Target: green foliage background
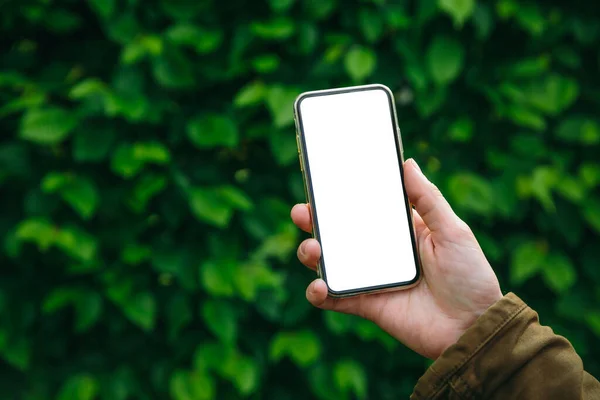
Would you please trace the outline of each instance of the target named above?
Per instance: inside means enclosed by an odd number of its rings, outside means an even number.
[[[573,341],[590,372],[599,374],[600,298],[600,217],[599,34],[598,6],[594,2],[435,0],[406,1],[278,0],[68,0],[4,1],[0,1],[1,54],[0,65],[0,234],[2,239],[0,293],[0,397],[4,399],[203,399],[267,398],[285,399],[406,398],[428,364],[365,320],[313,310],[304,299],[304,289],[313,276],[295,260],[295,248],[303,237],[288,220],[290,207],[304,198],[294,139],[292,101],[301,91],[375,82],[386,84],[394,91],[407,155],[415,158],[444,192],[457,212],[472,226],[507,291],[515,291],[541,313],[542,321]]]

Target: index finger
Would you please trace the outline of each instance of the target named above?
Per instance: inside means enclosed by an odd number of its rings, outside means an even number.
[[[291,211],[291,217],[293,221],[299,228],[308,233],[312,233],[312,223],[309,205],[307,204],[296,204]]]

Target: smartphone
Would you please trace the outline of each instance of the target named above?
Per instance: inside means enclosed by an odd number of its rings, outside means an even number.
[[[418,254],[412,215],[412,207],[408,199],[403,178],[403,149],[392,92],[383,84],[368,85],[308,92],[299,95],[294,104],[298,150],[305,188],[313,223],[313,236],[320,242],[322,253],[318,265],[319,276],[327,283],[330,297],[347,297],[362,294],[410,288],[418,283],[422,274]]]

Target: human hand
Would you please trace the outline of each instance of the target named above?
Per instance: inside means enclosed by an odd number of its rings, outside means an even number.
[[[497,278],[469,227],[455,214],[441,193],[424,175],[414,160],[410,159],[404,163],[404,175],[407,194],[415,209],[413,213],[419,252],[424,274],[418,285],[408,290],[375,294],[339,299],[328,297],[327,286],[323,280],[317,279],[308,286],[306,296],[310,303],[319,308],[357,315],[369,319],[410,348],[428,358],[435,359],[448,347],[457,341],[467,328],[490,306],[502,297]],[[314,239],[307,239],[298,247],[298,258],[304,264],[314,270],[320,257],[320,244]],[[308,204],[297,204],[291,211],[292,221],[305,232],[312,232],[312,223]]]

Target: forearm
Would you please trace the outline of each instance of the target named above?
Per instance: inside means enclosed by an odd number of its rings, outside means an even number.
[[[501,399],[513,398],[526,399],[587,399],[600,398],[600,383],[584,371],[582,361],[568,341],[564,338],[553,333],[550,328],[540,325],[537,314],[517,297],[513,294],[509,294],[485,312],[465,333],[457,343],[447,349],[434,363],[419,381],[411,398],[416,399],[433,399],[462,398]]]

